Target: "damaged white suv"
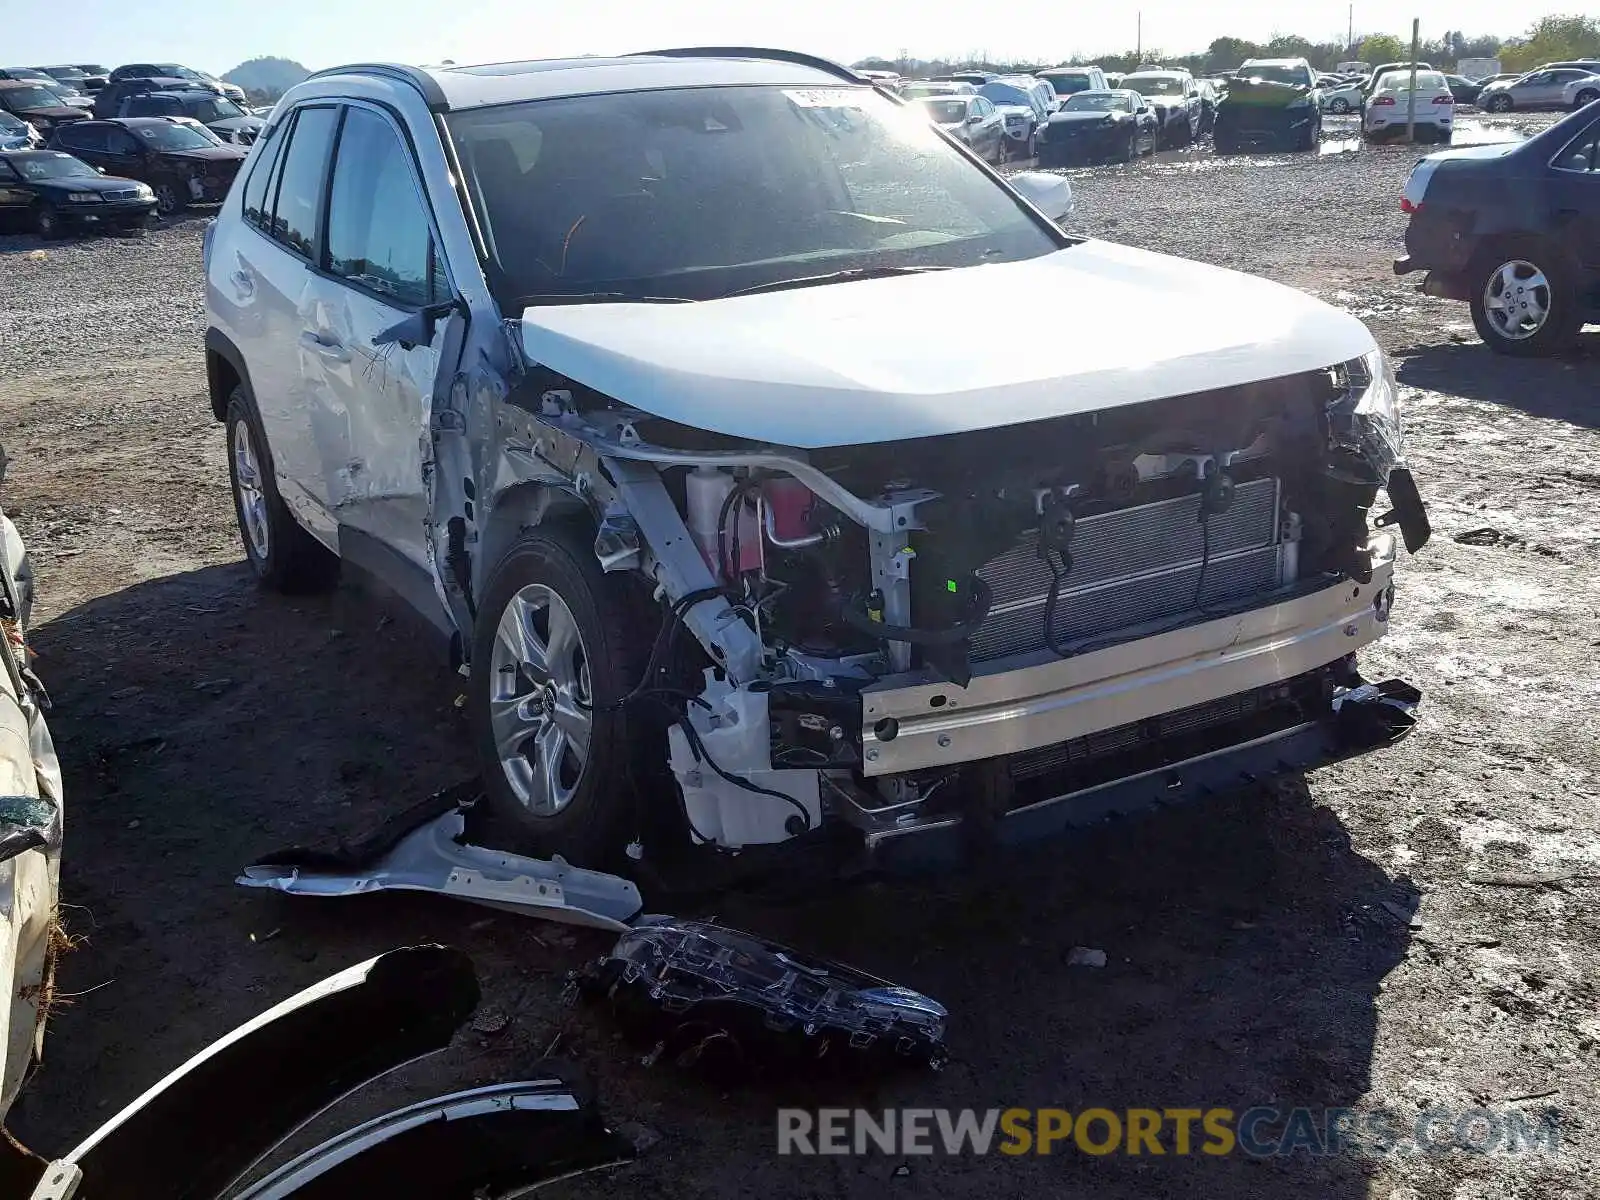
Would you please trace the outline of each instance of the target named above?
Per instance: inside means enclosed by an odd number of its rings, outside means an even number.
[[[834,64],[784,52],[715,49],[443,69],[358,65],[316,74],[281,100],[207,239],[208,374],[217,417],[225,422],[244,550],[264,583],[285,589],[331,584],[341,560],[386,581],[449,636],[470,680],[469,710],[489,800],[533,848],[591,865],[658,856],[765,862],[806,845],[882,861],[1028,837],[1368,748],[1404,733],[1418,693],[1398,681],[1363,684],[1353,652],[1384,634],[1393,595],[1394,523],[1414,550],[1428,537],[1427,518],[1402,459],[1394,380],[1365,326],[1301,293],[1247,276],[1062,233],[1071,193],[1055,176],[1001,179],[907,108]],[[1081,297],[1082,313],[1005,347],[964,316],[1026,297]],[[1161,337],[1095,313],[1142,312],[1179,295],[1191,317]],[[1383,486],[1393,509],[1368,518]]]

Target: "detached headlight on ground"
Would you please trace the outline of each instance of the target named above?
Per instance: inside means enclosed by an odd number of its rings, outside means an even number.
[[[1398,404],[1397,387],[1391,366],[1381,350],[1377,349],[1332,369],[1335,394],[1327,407],[1329,447],[1336,469],[1360,482],[1384,483],[1392,469],[1403,460],[1403,433]]]

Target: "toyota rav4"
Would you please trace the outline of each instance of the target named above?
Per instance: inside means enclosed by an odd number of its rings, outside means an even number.
[[[329,585],[341,561],[389,584],[448,636],[462,668],[487,801],[531,847],[591,865],[672,851],[746,861],[825,844],[883,860],[1019,839],[1371,748],[1404,732],[1418,694],[1399,681],[1363,682],[1354,654],[1387,630],[1398,527],[1414,550],[1428,523],[1402,458],[1396,389],[1386,360],[1361,322],[1296,291],[1249,276],[1063,233],[1071,189],[1055,175],[997,176],[921,116],[838,66],[801,55],[733,48],[427,70],[374,64],[323,71],[285,94],[206,239],[210,395],[226,435],[244,552],[265,585],[288,590]],[[1175,296],[1202,300],[1181,327],[1153,343],[1136,323],[1069,319],[1003,345],[958,315],[1082,296],[1085,312],[1144,311]],[[1382,487],[1393,509],[1368,516]]]

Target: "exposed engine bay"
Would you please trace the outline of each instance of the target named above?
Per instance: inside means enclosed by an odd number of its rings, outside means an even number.
[[[666,752],[693,840],[731,849],[785,841],[843,820],[875,843],[933,827],[975,834],[1030,806],[1331,721],[1348,697],[1385,704],[1403,725],[1416,698],[1401,688],[1378,694],[1356,674],[1353,650],[1382,635],[1393,595],[1394,537],[1374,529],[1396,524],[1413,552],[1428,539],[1427,518],[1401,455],[1393,382],[1379,354],[1322,371],[1019,425],[896,442],[807,451],[757,445],[650,416],[536,366],[509,398],[505,447],[568,482],[597,520],[595,551],[606,572],[636,572],[651,584],[662,622],[633,696],[665,712]],[[1387,488],[1393,510],[1372,518],[1380,488]]]

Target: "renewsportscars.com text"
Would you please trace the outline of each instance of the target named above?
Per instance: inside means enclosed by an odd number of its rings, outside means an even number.
[[[1224,1107],[1110,1108],[908,1109],[872,1111],[857,1109],[779,1109],[777,1116],[777,1147],[779,1155],[977,1155],[1124,1154],[1132,1156],[1266,1156],[1404,1155],[1461,1151],[1479,1154],[1556,1153],[1559,1148],[1559,1119],[1555,1111],[1529,1112],[1513,1108],[1431,1108],[1403,1114],[1390,1110],[1256,1106],[1241,1111]]]

